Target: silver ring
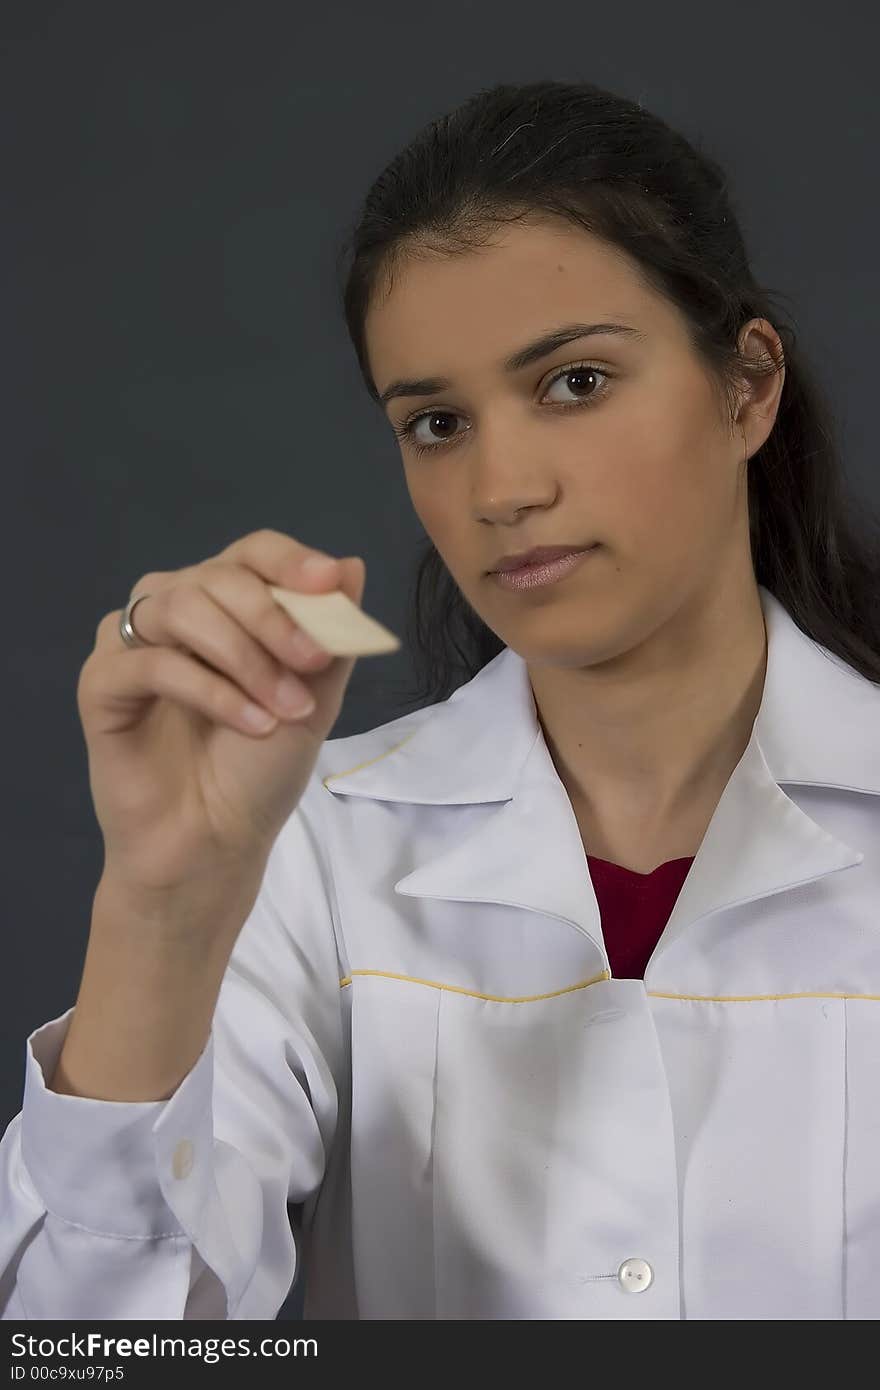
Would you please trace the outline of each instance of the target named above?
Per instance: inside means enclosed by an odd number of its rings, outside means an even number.
[[[130,599],[121,616],[119,627],[120,635],[127,646],[136,647],[151,645],[139,636],[132,626],[131,617],[134,609],[138,602],[150,595],[142,594]]]

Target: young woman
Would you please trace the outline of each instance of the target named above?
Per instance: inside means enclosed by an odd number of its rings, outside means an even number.
[[[769,293],[755,282],[719,166],[638,105],[592,87],[549,82],[485,90],[422,132],[373,183],[352,243],[344,312],[366,386],[396,435],[410,496],[431,544],[419,573],[411,641],[424,678],[417,709],[357,736],[330,739],[354,660],[294,651],[295,625],[270,597],[270,585],[363,598],[364,562],[349,556],[310,576],[305,545],[278,532],[257,532],[185,571],[144,575],[125,608],[106,615],[80,680],[79,701],[106,855],[77,1005],[27,1038],[24,1104],[2,1139],[2,1299],[5,1318],[272,1318],[304,1267],[307,1318],[837,1319],[880,1316],[880,549],[845,493],[826,406]],[[282,673],[315,698],[305,714],[281,706],[274,685]],[[274,716],[262,734],[242,721],[245,696]]]

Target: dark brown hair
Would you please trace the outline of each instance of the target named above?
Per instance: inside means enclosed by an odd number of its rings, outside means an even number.
[[[740,356],[737,333],[752,317],[768,318],[781,338],[786,371],[778,412],[770,435],[748,462],[748,499],[752,556],[756,580],[776,596],[804,632],[872,681],[880,683],[880,533],[877,516],[849,494],[836,439],[837,422],[773,294],[755,281],[721,166],[641,105],[589,84],[549,81],[487,88],[422,129],[371,184],[354,229],[341,248],[337,269],[350,256],[341,290],[346,322],[369,395],[379,403],[365,350],[364,323],[373,295],[387,289],[400,258],[413,254],[455,255],[486,244],[494,228],[536,213],[562,217],[629,254],[647,286],[667,298],[684,317],[692,346],[734,414],[742,377],[779,370],[769,353],[758,365]],[[430,540],[416,571],[407,635],[416,670],[418,687],[403,707],[441,701],[501,651],[505,645],[469,605]]]

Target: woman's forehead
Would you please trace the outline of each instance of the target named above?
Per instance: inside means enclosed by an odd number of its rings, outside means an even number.
[[[559,246],[557,236],[555,245],[512,244],[512,238],[503,246],[443,259],[414,260],[396,265],[390,290],[371,305],[363,325],[373,372],[379,392],[400,376],[444,377],[467,357],[493,371],[519,350],[553,328],[573,323],[630,325],[635,332],[628,341],[621,335],[616,339],[616,350],[637,344],[636,333],[643,334],[641,341],[665,329],[663,301],[646,289],[618,257],[609,257],[606,248],[578,247],[579,256]]]

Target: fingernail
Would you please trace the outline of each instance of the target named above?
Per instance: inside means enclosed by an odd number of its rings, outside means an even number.
[[[253,703],[248,703],[243,706],[242,717],[249,727],[258,732],[265,732],[277,725],[278,721],[269,711]]]
[[[313,573],[317,575],[328,574],[335,568],[337,562],[334,558],[326,556],[316,555],[310,555],[303,562],[303,568],[304,572]]]
[[[322,649],[301,630],[297,629],[289,635],[289,647],[290,653],[294,660],[300,661],[313,659]]]
[[[276,690],[276,696],[279,706],[287,713],[294,715],[303,715],[312,711],[316,705],[313,696],[303,690],[301,683],[293,677],[285,677],[280,680]]]

